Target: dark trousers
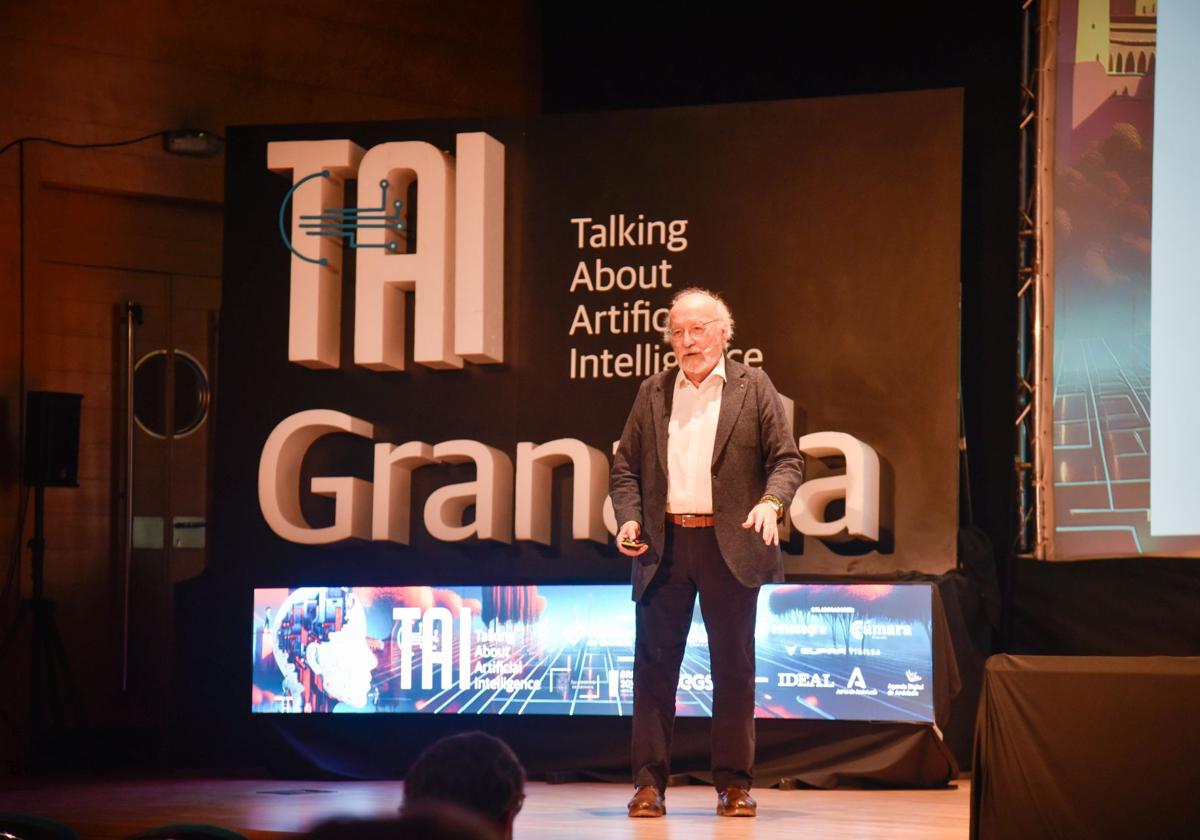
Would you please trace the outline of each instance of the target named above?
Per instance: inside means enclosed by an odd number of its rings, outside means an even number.
[[[713,528],[683,528],[668,524],[665,555],[653,580],[636,607],[632,759],[635,786],[654,785],[664,791],[670,772],[670,755],[680,668],[697,594],[708,638],[713,682],[712,773],[715,787],[750,787],[755,741],[753,713],[755,697],[754,635],[758,588],[747,588],[735,579],[722,558]]]

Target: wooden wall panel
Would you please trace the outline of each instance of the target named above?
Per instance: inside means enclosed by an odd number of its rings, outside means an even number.
[[[227,72],[185,68],[43,44],[13,43],[0,56],[0,70],[13,84],[0,89],[0,107],[19,115],[32,112],[59,121],[82,120],[96,127],[86,142],[101,142],[173,127],[207,127],[219,132],[224,125],[265,122],[332,121],[367,118],[384,119],[408,115],[446,114],[447,110],[472,114],[484,109],[474,98],[453,109],[415,97],[409,85],[400,86],[392,93],[342,89],[270,79],[252,81]],[[34,101],[40,91],[55,91],[55,96]],[[263,120],[264,111],[280,115]]]
[[[45,205],[41,212],[53,223],[29,232],[42,259],[54,263],[101,266],[167,273],[188,273],[209,276],[220,276],[221,217],[210,205],[176,203],[165,213],[163,202],[59,189],[44,189]]]
[[[409,5],[377,4],[358,9],[359,15],[348,20],[344,12],[359,5],[343,3],[314,16],[305,3],[275,5],[268,16],[258,4],[203,3],[151,4],[122,0],[83,8],[73,3],[51,3],[49,10],[61,23],[28,48],[54,49],[57,62],[40,66],[43,73],[71,72],[84,57],[129,68],[126,73],[146,73],[165,86],[189,78],[297,91],[319,90],[375,95],[384,90],[400,101],[513,112],[520,110],[525,91],[511,83],[514,46],[524,46],[518,22],[511,19],[512,4],[464,4],[456,17],[446,16],[423,33],[404,30],[403,23],[420,17]],[[36,26],[48,11],[43,4],[17,3],[0,23],[16,29]],[[132,89],[102,104],[110,115],[120,106],[149,107]],[[83,100],[90,86],[84,84],[73,96]],[[443,10],[429,3],[425,13],[435,15]],[[114,17],[123,22],[118,32],[110,23]]]
[[[200,569],[199,553],[136,554],[133,583],[137,599],[130,691],[119,688],[121,591],[116,466],[122,443],[118,303],[132,297],[160,316],[174,306],[195,311],[178,321],[177,342],[211,346],[221,254],[222,159],[198,160],[166,155],[157,140],[115,149],[75,150],[42,145],[26,146],[25,337],[22,355],[17,151],[0,157],[0,585],[18,527],[19,385],[23,365],[26,388],[83,393],[79,489],[48,491],[47,580],[81,696],[73,702],[88,709],[88,726],[95,732],[150,728],[161,741],[170,675],[171,583]],[[389,0],[179,0],[110,0],[101,4],[72,0],[8,0],[0,8],[0,146],[18,136],[41,135],[76,143],[105,142],[167,128],[202,127],[219,132],[231,124],[373,120],[518,113],[535,109],[540,101],[534,4],[519,0],[417,0],[398,6]],[[26,733],[25,685],[0,697],[0,717]],[[29,762],[25,739],[0,732],[0,772]],[[181,489],[167,464],[148,465],[166,498],[174,493],[196,508],[192,486]],[[206,446],[207,429],[181,447],[193,456]],[[16,601],[0,602],[0,624],[6,624]],[[21,566],[22,589],[28,593],[28,557]],[[28,662],[5,663],[22,675]]]

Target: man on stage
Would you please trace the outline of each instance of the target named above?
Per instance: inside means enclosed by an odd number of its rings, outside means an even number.
[[[779,396],[764,372],[729,359],[725,354],[734,329],[729,309],[714,292],[690,288],[675,296],[669,315],[669,337],[679,365],[643,381],[622,434],[611,472],[610,492],[619,528],[617,542],[620,552],[636,559],[632,574],[636,616],[632,765],[636,792],[627,809],[631,817],[663,816],[679,673],[697,592],[708,636],[713,679],[712,774],[718,793],[718,815],[755,817],[756,804],[749,792],[754,754],[754,633],[758,592],[762,583],[784,579],[777,525],[802,478],[803,461],[790,432]]]

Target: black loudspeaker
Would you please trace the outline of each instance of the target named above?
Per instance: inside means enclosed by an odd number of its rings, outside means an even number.
[[[27,393],[25,420],[24,484],[34,486],[78,487],[78,460],[82,395],[56,392],[31,391]]]

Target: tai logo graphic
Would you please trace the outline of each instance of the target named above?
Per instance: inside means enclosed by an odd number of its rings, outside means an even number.
[[[907,680],[911,683],[921,682],[923,678],[920,674],[912,670],[906,670],[906,676]]]
[[[464,359],[485,365],[503,362],[504,146],[486,133],[459,133],[454,156],[424,141],[385,142],[365,150],[349,140],[281,141],[267,144],[268,169],[291,176],[293,185],[279,207],[280,236],[291,253],[288,360],[313,369],[339,367],[343,253],[347,242],[355,255],[354,364],[391,372],[405,369],[405,312],[407,292],[414,297],[413,362],[438,369],[462,368]],[[415,182],[420,219],[415,227],[404,198]],[[357,207],[344,207],[344,181],[357,180]],[[291,205],[290,230],[285,218]]]

